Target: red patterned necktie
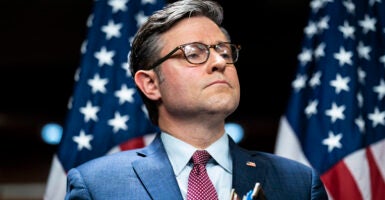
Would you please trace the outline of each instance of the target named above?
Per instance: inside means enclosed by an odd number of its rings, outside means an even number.
[[[211,157],[209,153],[207,151],[203,150],[198,150],[193,154],[192,159],[194,164],[189,176],[188,183],[187,200],[216,200],[218,199],[216,191],[214,186],[209,178],[209,177],[206,170],[206,164]]]

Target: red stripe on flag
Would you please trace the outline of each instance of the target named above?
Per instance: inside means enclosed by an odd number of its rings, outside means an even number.
[[[362,195],[360,192],[358,187],[352,175],[351,175],[349,170],[343,161],[338,162],[336,165],[326,172],[321,175],[321,178],[331,197],[335,200],[363,200]]]
[[[127,141],[119,145],[119,146],[122,151],[132,149],[144,147],[145,145],[143,136],[135,138],[134,138]]]
[[[370,148],[367,148],[366,151],[366,155],[368,160],[370,171],[371,188],[372,198],[374,200],[383,200],[385,196],[385,183],[383,179],[377,164]]]

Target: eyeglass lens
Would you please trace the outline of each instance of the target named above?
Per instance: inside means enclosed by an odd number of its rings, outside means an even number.
[[[181,47],[184,53],[186,58],[189,62],[194,64],[198,64],[206,62],[209,56],[209,48],[214,48],[216,52],[222,56],[226,61],[226,63],[231,64],[237,61],[238,55],[238,50],[236,46],[236,45],[231,44],[227,43],[221,43],[214,45],[210,45],[210,46],[200,43],[190,43],[192,44],[187,44]]]

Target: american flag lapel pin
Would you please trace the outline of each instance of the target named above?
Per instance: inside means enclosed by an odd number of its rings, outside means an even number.
[[[245,163],[247,164],[245,165],[252,167],[256,167],[256,166],[255,162],[249,161]]]

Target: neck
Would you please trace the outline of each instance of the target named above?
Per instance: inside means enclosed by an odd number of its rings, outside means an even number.
[[[217,121],[213,121],[213,118],[205,120],[201,118],[197,120],[183,120],[179,119],[169,120],[163,118],[159,118],[159,126],[161,130],[166,132],[175,137],[199,149],[205,149],[220,138],[225,133],[224,126],[224,120]]]

